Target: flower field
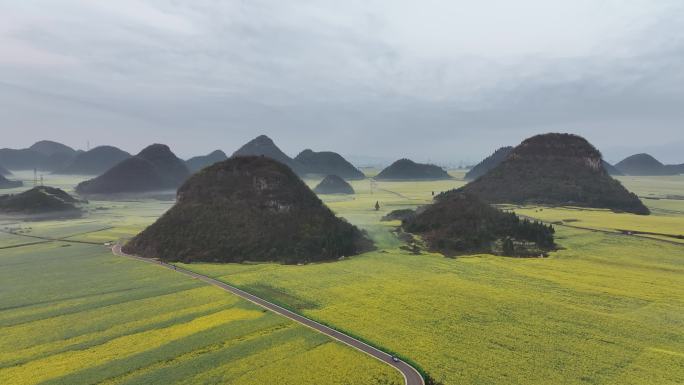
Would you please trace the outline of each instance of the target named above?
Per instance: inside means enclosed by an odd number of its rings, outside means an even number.
[[[307,315],[355,333],[412,359],[439,380],[451,384],[676,384],[684,381],[684,247],[656,240],[561,227],[557,229],[557,240],[562,249],[543,259],[518,259],[481,255],[450,259],[434,254],[412,255],[399,249],[400,242],[390,232],[393,223],[380,223],[378,219],[389,210],[426,203],[433,190],[441,191],[452,181],[404,183],[380,183],[378,187],[394,192],[377,191],[371,196],[360,183],[353,187],[362,193],[352,199],[326,198],[335,211],[369,231],[381,250],[338,262],[303,266],[194,264],[186,267],[240,286],[290,306]],[[684,217],[655,211],[651,217],[569,209],[532,208],[522,208],[524,214],[549,219],[572,214],[592,226],[618,228],[625,223],[636,224],[649,231],[684,229]],[[370,208],[377,199],[383,208],[377,212]]]
[[[104,246],[57,242],[0,250],[0,383],[16,385],[31,384],[197,384],[269,384],[276,378],[283,384],[320,383],[342,384],[357,383],[401,384],[401,376],[390,367],[304,327],[259,308],[223,291],[165,269],[113,256]],[[50,235],[68,234],[67,228],[49,231]],[[43,229],[33,224],[38,234]]]
[[[430,253],[415,255],[400,249],[402,242],[391,232],[398,223],[379,221],[388,211],[427,204],[436,193],[463,185],[460,179],[431,182],[381,182],[371,187],[369,180],[352,182],[356,196],[321,196],[334,211],[367,231],[377,244],[375,251],[336,262],[295,266],[272,264],[192,264],[185,267],[225,281],[408,357],[444,384],[684,384],[684,247],[675,242],[619,234],[620,229],[672,234],[684,230],[684,204],[672,192],[684,191],[684,177],[644,178],[622,178],[626,186],[643,196],[653,215],[647,217],[606,211],[555,207],[509,207],[524,215],[588,229],[557,226],[557,242],[561,248],[548,258],[520,259],[475,254],[453,259]],[[170,206],[169,201],[94,201],[87,217],[68,221],[0,222],[0,228],[20,229],[24,235],[0,234],[0,384],[266,384],[401,384],[401,375],[373,359],[214,288],[170,271],[112,255],[101,243],[128,238],[152,222]],[[57,238],[86,243],[48,241]],[[62,178],[64,188],[74,183]]]

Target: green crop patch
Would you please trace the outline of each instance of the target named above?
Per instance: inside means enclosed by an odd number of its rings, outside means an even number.
[[[401,384],[401,376],[390,367],[304,327],[255,306],[219,289],[166,269],[115,256],[104,246],[53,241],[35,245],[1,250],[0,256],[0,384],[160,384],[229,383],[238,384],[271,383],[276,376],[291,384],[305,383],[312,378],[333,384],[364,383]],[[61,235],[71,233],[64,224],[58,231]],[[328,365],[331,359],[341,360],[333,366]],[[74,227],[74,233],[83,230],[82,225]],[[40,228],[48,227],[46,223],[39,223]]]

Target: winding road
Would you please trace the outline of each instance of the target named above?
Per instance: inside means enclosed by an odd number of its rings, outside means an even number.
[[[218,287],[240,297],[257,305],[324,334],[334,339],[373,357],[393,367],[403,375],[406,385],[425,385],[423,378],[419,372],[412,366],[400,360],[395,362],[390,355],[350,336],[272,303],[244,291],[238,288],[201,274],[172,265],[159,260],[146,258],[127,254],[122,251],[120,245],[117,244],[112,247],[112,251],[115,255],[134,259],[162,266]]]

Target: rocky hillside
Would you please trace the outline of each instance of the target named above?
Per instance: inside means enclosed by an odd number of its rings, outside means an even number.
[[[32,170],[37,168],[42,170],[47,158],[46,156],[30,149],[20,149],[2,148],[0,151],[0,164],[1,164],[8,169],[13,170]]]
[[[84,175],[98,175],[108,170],[117,164],[131,156],[129,153],[112,146],[98,146],[88,151],[77,154],[72,162],[64,168],[55,172],[61,174]]]
[[[30,170],[37,169],[43,171],[55,171],[63,168],[71,162],[78,153],[77,151],[68,146],[52,141],[39,141],[28,148],[22,149],[14,149],[6,148],[0,149],[0,164],[11,170]]]
[[[483,175],[503,161],[514,148],[510,146],[506,146],[498,149],[492,154],[483,160],[472,168],[465,174],[464,179],[467,180],[474,180]]]
[[[67,166],[76,157],[79,152],[68,146],[54,141],[43,140],[33,144],[28,150],[34,151],[42,156],[35,158],[39,164],[36,168],[46,171],[54,172]]]
[[[98,177],[80,183],[75,190],[81,194],[104,194],[135,193],[170,190],[174,190],[179,186],[189,177],[190,173],[183,161],[176,157],[166,145],[160,144],[154,144],[147,147],[135,156],[125,159]]]
[[[17,194],[0,196],[0,212],[11,214],[37,214],[54,212],[73,211],[78,211],[79,209],[77,205],[81,202],[62,190],[57,188],[45,186],[38,186],[24,192]]]
[[[370,248],[370,243],[356,227],[335,216],[289,167],[266,157],[249,156],[232,158],[205,168],[194,175],[179,188],[175,205],[154,223],[125,245],[124,251],[147,257],[156,257],[171,261],[241,262],[246,261],[274,261],[286,263],[302,263],[335,259],[356,254]]]
[[[336,175],[328,175],[315,187],[313,191],[318,194],[354,194],[355,192],[353,188],[350,184],[340,177]]]
[[[62,154],[67,155],[72,157],[76,155],[77,151],[70,147],[61,143],[56,142],[48,140],[42,140],[35,143],[29,147],[29,149],[46,156],[51,156],[57,154]]]
[[[364,179],[365,175],[340,155],[334,152],[328,151],[315,152],[309,149],[306,149],[296,156],[294,160],[302,165],[308,174],[323,176],[328,175],[336,175],[347,180],[353,180]]]
[[[233,153],[232,157],[245,156],[264,156],[277,161],[290,167],[296,174],[301,175],[306,174],[306,168],[301,164],[287,155],[276,146],[272,139],[265,135],[261,135],[247,143]]]
[[[616,168],[625,175],[640,176],[675,175],[679,173],[676,166],[667,166],[662,163],[649,154],[642,153],[630,156],[624,159],[615,165]]]
[[[498,149],[491,155],[472,168],[464,177],[465,180],[474,180],[483,175],[503,162],[513,149],[514,148],[509,146],[507,147],[502,147]],[[602,164],[604,168],[609,175],[623,175],[621,172],[608,162],[602,160]]]
[[[525,140],[510,153],[507,159],[478,179],[458,190],[480,197],[487,202],[502,203],[564,205],[603,208],[640,214],[650,214],[648,210],[635,194],[629,192],[619,182],[608,175],[603,166],[600,152],[582,137],[574,135],[553,133],[535,136]]]
[[[469,253],[491,253],[512,256],[537,256],[554,248],[554,229],[550,226],[517,217],[514,213],[504,212],[488,205],[474,195],[458,192],[454,192],[439,197],[434,204],[427,206],[414,215],[405,217],[402,223],[403,229],[408,232],[421,235],[432,250],[441,252],[447,255],[455,255]]]
[[[186,160],[186,164],[190,171],[193,173],[213,164],[228,159],[227,155],[221,150],[216,150],[206,155],[193,157]]]
[[[408,159],[400,159],[381,171],[375,178],[378,180],[430,180],[451,179],[451,177],[443,168],[430,164],[423,164],[414,162]]]
[[[608,175],[615,176],[619,176],[624,175],[623,173],[614,166],[604,160],[603,159],[602,164],[602,165],[604,169],[608,174]]]

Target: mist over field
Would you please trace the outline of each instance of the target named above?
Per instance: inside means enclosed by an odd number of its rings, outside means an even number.
[[[352,1],[292,2],[272,1],[107,1],[46,0],[25,2],[0,1],[0,119],[6,147],[25,148],[39,138],[58,140],[77,148],[102,144],[116,145],[134,154],[147,143],[168,143],[183,157],[206,153],[218,147],[230,152],[259,133],[269,134],[292,156],[306,147],[334,150],[362,162],[386,163],[402,156],[448,164],[474,163],[500,146],[515,145],[532,134],[551,131],[576,133],[587,137],[612,162],[645,149],[664,162],[681,162],[684,79],[684,4],[678,1],[497,1],[469,2]]]

